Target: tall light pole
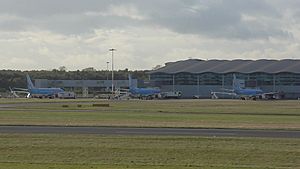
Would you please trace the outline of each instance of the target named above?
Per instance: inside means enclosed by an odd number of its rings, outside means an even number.
[[[112,58],[112,87],[111,91],[112,89],[112,94],[114,94],[114,61],[113,63],[114,59],[114,51],[116,51],[116,49],[112,48],[108,50],[111,52]]]

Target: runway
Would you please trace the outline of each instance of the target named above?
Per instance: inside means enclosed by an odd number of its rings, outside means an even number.
[[[110,135],[116,135],[135,136],[142,135],[161,136],[194,136],[217,137],[257,137],[278,138],[300,138],[300,131],[292,130],[259,130],[227,129],[203,129],[181,128],[143,128],[121,127],[79,127],[57,126],[0,126],[0,134],[7,133],[35,134],[87,134]]]

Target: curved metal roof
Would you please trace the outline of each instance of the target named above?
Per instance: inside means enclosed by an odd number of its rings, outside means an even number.
[[[264,59],[258,60],[208,60],[191,59],[187,60],[180,61],[167,63],[164,67],[150,72],[150,74],[158,73],[175,74],[184,72],[197,74],[209,72],[214,73],[218,73],[222,74],[235,72],[236,73],[246,73],[244,74],[260,72],[273,74],[285,72],[296,73],[300,73],[300,60],[284,59],[286,60],[268,60]]]

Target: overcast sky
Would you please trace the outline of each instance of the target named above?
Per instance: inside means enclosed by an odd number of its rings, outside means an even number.
[[[42,69],[51,69],[66,66],[69,71],[91,67],[98,69],[106,69],[106,62],[112,60],[108,48],[116,48],[115,59],[115,68],[120,69],[128,68],[132,70],[141,69],[151,69],[157,65],[162,65],[166,62],[188,59],[188,58],[203,59],[300,59],[300,0],[294,0],[0,0],[0,69],[19,69],[23,70]]]

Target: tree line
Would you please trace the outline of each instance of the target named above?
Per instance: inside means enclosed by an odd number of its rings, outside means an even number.
[[[100,71],[91,68],[87,68],[82,70],[72,71],[61,70],[54,69],[50,71],[46,70],[42,70],[36,71],[37,70],[30,71],[8,70],[0,70],[0,92],[5,92],[9,90],[9,87],[27,88],[26,73],[28,73],[32,80],[37,79],[61,80],[107,80],[105,79],[111,80],[111,71],[100,70]],[[114,71],[114,79],[121,80],[128,80],[128,74],[131,74],[133,78],[141,80],[148,80],[147,70],[131,71],[127,69],[123,70]]]

